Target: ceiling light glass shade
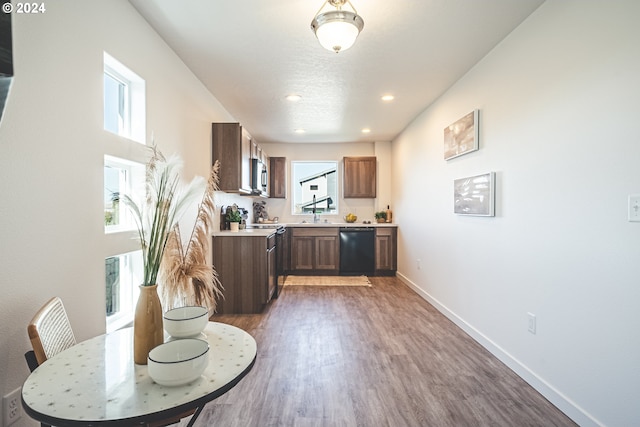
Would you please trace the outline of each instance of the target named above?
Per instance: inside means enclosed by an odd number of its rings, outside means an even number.
[[[364,25],[364,21],[360,16],[353,12],[341,10],[319,13],[312,21],[311,26],[321,45],[328,50],[336,52],[344,51],[352,46]]]

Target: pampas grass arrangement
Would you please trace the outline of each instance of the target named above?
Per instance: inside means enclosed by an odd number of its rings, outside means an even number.
[[[179,173],[182,165],[177,156],[167,160],[154,143],[150,148],[151,154],[146,166],[144,200],[137,202],[129,195],[123,195],[122,200],[134,215],[143,256],[144,276],[142,286],[159,285],[164,310],[187,305],[199,305],[207,307],[211,315],[216,310],[216,298],[221,296],[222,286],[214,269],[207,261],[215,210],[214,193],[219,189],[219,161],[212,166],[206,186],[202,177],[196,177],[185,187],[181,189]],[[179,221],[187,209],[194,205],[204,186],[204,193],[198,207],[197,216],[188,241],[184,245],[181,235]]]
[[[187,243],[183,244],[180,228],[178,224],[173,227],[169,235],[161,268],[161,289],[163,304],[166,310],[185,305],[196,305],[208,307],[210,315],[214,313],[217,303],[217,298],[221,297],[222,286],[214,268],[207,262],[215,209],[214,200],[214,194],[219,188],[219,164],[217,160],[211,169],[202,200],[198,207],[196,220]]]
[[[179,172],[181,164],[177,157],[173,157],[167,161],[154,143],[150,148],[151,156],[146,166],[145,183],[145,199],[136,203],[130,195],[123,195],[122,199],[127,207],[131,210],[136,222],[143,257],[144,273],[142,286],[157,285],[158,275],[170,234],[187,207],[195,201],[197,196],[197,182],[195,178],[183,191],[179,187]]]

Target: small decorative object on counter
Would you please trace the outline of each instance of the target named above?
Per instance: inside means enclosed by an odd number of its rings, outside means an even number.
[[[386,220],[386,212],[384,211],[380,211],[375,213],[375,217],[377,222],[380,223],[384,223]]]
[[[387,223],[391,223],[392,221],[392,210],[391,212],[390,207],[388,204],[386,212],[386,221]]]
[[[344,218],[347,223],[353,223],[357,221],[357,216],[351,213],[348,213]]]
[[[254,222],[259,223],[264,222],[270,218],[266,209],[266,202],[264,201],[260,201],[258,202],[254,202],[253,204],[254,218]]]

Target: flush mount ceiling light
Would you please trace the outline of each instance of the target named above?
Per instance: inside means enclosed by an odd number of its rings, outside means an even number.
[[[364,25],[364,21],[359,15],[349,0],[326,0],[312,21],[311,27],[322,46],[327,49],[337,53],[346,50],[352,46]],[[322,11],[328,3],[337,9],[324,12]],[[346,3],[350,6],[353,12],[341,9]]]

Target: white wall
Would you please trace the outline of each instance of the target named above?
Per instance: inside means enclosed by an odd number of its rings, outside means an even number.
[[[48,3],[46,13],[39,15],[14,15],[13,26],[15,77],[0,128],[0,281],[2,293],[0,300],[0,395],[20,387],[29,372],[22,354],[30,348],[25,327],[37,309],[53,295],[63,298],[78,340],[82,340],[105,331],[104,235],[102,218],[103,156],[105,150],[118,150],[121,140],[103,130],[102,107],[103,50],[108,52],[146,80],[147,102],[147,137],[154,133],[156,141],[165,154],[179,153],[185,161],[185,178],[208,175],[210,164],[210,122],[234,120],[125,0],[93,1],[56,0]],[[15,426],[37,425],[26,416]]]
[[[399,273],[403,279],[523,376],[581,425],[640,426],[640,308],[640,223],[627,222],[627,195],[640,192],[640,144],[637,125],[640,114],[640,50],[639,1],[548,1],[418,118],[392,144],[394,174],[393,187],[396,220],[399,224]],[[466,217],[453,215],[453,179],[495,170],[497,177],[496,218]],[[449,161],[443,160],[443,128],[474,109],[480,109],[480,150]],[[537,315],[537,335],[527,332],[527,311]]]

